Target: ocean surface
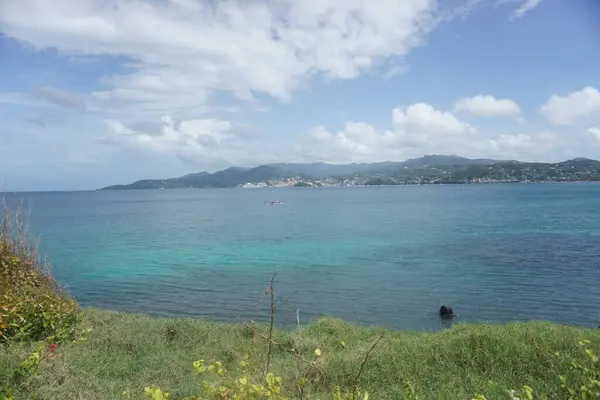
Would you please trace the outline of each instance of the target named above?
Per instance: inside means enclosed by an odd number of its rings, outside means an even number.
[[[297,314],[302,324],[324,314],[358,322],[414,330],[435,330],[441,328],[437,312],[441,305],[453,306],[460,322],[499,322],[540,319],[587,326],[600,325],[600,184],[565,184],[445,185],[389,187],[111,191],[24,193],[9,195],[11,203],[19,198],[32,203],[30,221],[41,242],[41,249],[50,256],[56,276],[83,305],[167,316],[197,316],[231,322],[239,318],[265,320],[268,315],[268,300],[264,292],[274,272],[279,324],[296,324]],[[282,205],[264,205],[266,201],[282,201]]]

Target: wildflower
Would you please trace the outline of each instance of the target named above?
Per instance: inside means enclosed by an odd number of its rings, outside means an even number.
[[[54,343],[55,344],[49,344],[48,346],[48,350],[50,353],[54,353],[54,351],[58,348],[58,344]]]

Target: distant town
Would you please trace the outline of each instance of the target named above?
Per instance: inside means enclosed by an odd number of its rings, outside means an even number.
[[[248,183],[239,186],[246,188],[261,188],[270,187],[274,188],[287,187],[323,187],[346,186],[365,186],[365,180],[356,178],[352,179],[339,178],[334,178],[330,177],[321,179],[308,179],[297,176],[295,177],[285,178],[267,181],[256,184],[252,183]]]
[[[251,168],[234,167],[214,173],[203,172],[191,174],[176,178],[137,181],[131,184],[110,186],[102,190],[198,188],[231,188],[235,187],[250,188],[312,187],[399,185],[450,184],[479,184],[533,182],[567,182],[600,181],[600,161],[578,158],[557,163],[539,163],[482,159],[470,159],[456,156],[440,155],[431,155],[399,162],[391,162],[335,165],[322,163],[304,164],[272,164]]]

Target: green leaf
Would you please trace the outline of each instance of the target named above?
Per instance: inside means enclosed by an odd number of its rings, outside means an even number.
[[[526,385],[524,386],[523,386],[522,390],[524,393],[522,397],[523,397],[528,400],[533,400],[533,389],[530,387]]]
[[[594,351],[590,349],[587,349],[585,350],[588,355],[594,363],[598,362],[598,356],[595,355]]]
[[[162,392],[161,389],[155,386],[145,387],[144,392],[147,398],[154,400],[168,400],[169,396],[167,392]]]
[[[206,371],[207,369],[207,368],[204,364],[204,360],[197,360],[199,361],[194,361],[193,366],[196,370],[197,372],[202,373]]]

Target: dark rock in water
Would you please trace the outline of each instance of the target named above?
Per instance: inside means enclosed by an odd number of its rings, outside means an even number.
[[[439,314],[441,318],[451,318],[455,317],[455,315],[451,307],[441,306],[440,311],[439,309]]]

